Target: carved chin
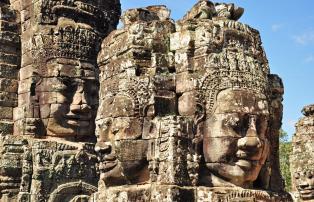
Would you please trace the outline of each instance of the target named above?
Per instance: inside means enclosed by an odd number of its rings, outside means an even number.
[[[260,165],[257,161],[239,160],[233,164],[219,163],[207,163],[206,165],[208,169],[216,175],[220,176],[225,179],[226,179],[232,183],[239,186],[243,186],[246,183],[252,182],[256,180],[261,169]]]
[[[60,122],[55,119],[50,119],[48,123],[47,130],[47,135],[50,136],[62,137],[81,136],[87,136],[91,134],[93,134],[93,128],[90,122],[91,121],[89,121],[70,120],[64,119],[62,123],[57,123]]]
[[[75,135],[76,128],[70,127],[66,127],[62,125],[61,125],[54,119],[50,119],[48,123],[47,130],[47,135],[50,136],[68,136]],[[65,119],[64,122],[66,122]]]
[[[314,189],[303,189],[299,191],[300,195],[303,200],[309,200],[314,199]]]
[[[109,164],[104,162],[100,164],[100,168],[101,172],[100,179],[103,180],[106,186],[116,186],[123,185],[128,183],[128,181],[123,174],[122,168],[121,167],[116,161],[113,162]]]
[[[110,172],[110,171],[115,169],[116,166],[117,168],[117,162],[115,161],[103,161],[105,162],[101,162],[99,166],[99,169],[103,172],[105,173]]]

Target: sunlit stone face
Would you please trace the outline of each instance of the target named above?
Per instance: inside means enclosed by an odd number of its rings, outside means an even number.
[[[269,114],[268,105],[265,96],[254,93],[248,90],[230,90],[223,91],[218,94],[213,113],[206,119],[204,127],[204,132],[203,149],[206,166],[215,176],[238,186],[245,186],[249,185],[256,180],[269,152],[269,144],[266,136]]]
[[[297,188],[301,198],[305,201],[310,200],[314,200],[314,170],[308,170],[306,171],[296,172],[293,177]]]
[[[70,64],[63,64],[59,62],[54,62],[47,68],[52,71],[47,74],[55,75],[44,79],[46,81],[41,83],[37,88],[50,89],[49,92],[39,92],[40,102],[42,103],[41,108],[41,118],[47,122],[47,135],[51,136],[69,138],[75,137],[81,139],[92,137],[94,136],[95,124],[94,124],[98,103],[98,82],[96,78],[95,71],[92,66],[78,62]],[[55,74],[56,72],[65,72],[65,69],[73,73],[59,73]]]

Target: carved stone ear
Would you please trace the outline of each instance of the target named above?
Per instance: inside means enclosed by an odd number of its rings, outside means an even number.
[[[47,135],[46,134],[46,130],[42,121],[40,118],[26,118],[25,121],[24,131],[24,135],[30,135],[39,137]]]
[[[275,74],[270,74],[271,75],[268,75],[269,86],[271,97],[271,99],[283,98],[282,97],[284,93],[284,87],[282,79],[277,75]]]

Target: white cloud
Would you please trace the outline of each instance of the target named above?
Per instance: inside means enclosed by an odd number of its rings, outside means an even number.
[[[302,45],[306,45],[314,43],[314,31],[309,31],[311,32],[302,33],[304,34],[298,35],[293,37],[296,43]]]
[[[314,62],[314,55],[309,55],[309,56],[305,58],[305,62],[307,63],[311,63]]]
[[[279,31],[282,27],[283,29],[283,24],[273,24],[271,27],[272,31],[275,32]]]

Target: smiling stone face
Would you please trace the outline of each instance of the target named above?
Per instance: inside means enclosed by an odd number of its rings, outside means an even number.
[[[208,169],[216,175],[231,182],[239,186],[249,185],[251,182],[255,181],[267,157],[269,149],[269,144],[266,135],[269,112],[267,103],[264,96],[255,94],[249,91],[243,90],[226,90],[219,93],[217,97],[216,107],[212,115],[205,121],[204,128],[204,134],[203,147],[205,162]]]
[[[80,77],[72,77],[69,75],[64,75],[45,79],[46,82],[39,83],[37,87],[39,89],[47,89],[52,88],[52,92],[47,93],[47,94],[39,92],[39,101],[41,105],[42,118],[47,118],[47,136],[68,137],[76,137],[80,139],[86,137],[93,136],[95,128],[94,122],[98,105],[98,82],[94,71],[85,67],[77,67],[73,66],[71,67],[67,66],[66,68],[72,68],[79,72],[82,76]],[[44,117],[46,116],[45,112],[48,113],[48,109],[50,109],[50,113],[49,117]],[[56,99],[57,103],[51,103],[52,98]],[[58,65],[62,68],[63,64]]]
[[[299,193],[301,198],[305,201],[314,199],[314,170],[305,169],[304,171],[296,172],[294,173],[294,177],[293,175],[295,181],[296,187]]]
[[[22,29],[21,34],[22,42],[22,59],[20,73],[19,102],[16,110],[19,115],[15,117],[15,134],[20,134],[40,136],[46,135],[71,139],[76,138],[83,139],[91,137],[95,142],[95,119],[98,102],[98,68],[96,62],[102,39],[117,26],[120,12],[120,1],[70,0],[41,0],[37,2],[23,0],[21,21]]]
[[[101,41],[117,26],[121,12],[119,0],[19,0],[15,1],[1,0],[0,7],[0,111],[4,113],[0,117],[0,145],[2,146],[0,154],[1,168],[0,175],[0,201],[14,201],[18,200],[35,201],[87,201],[90,195],[96,191],[99,177],[96,167],[97,161],[94,148],[96,140],[95,131],[95,119],[98,106],[99,74],[97,63],[97,55],[100,49]],[[14,137],[7,138],[3,136],[11,132],[11,118],[14,122]],[[3,126],[8,126],[7,132],[3,133]]]

